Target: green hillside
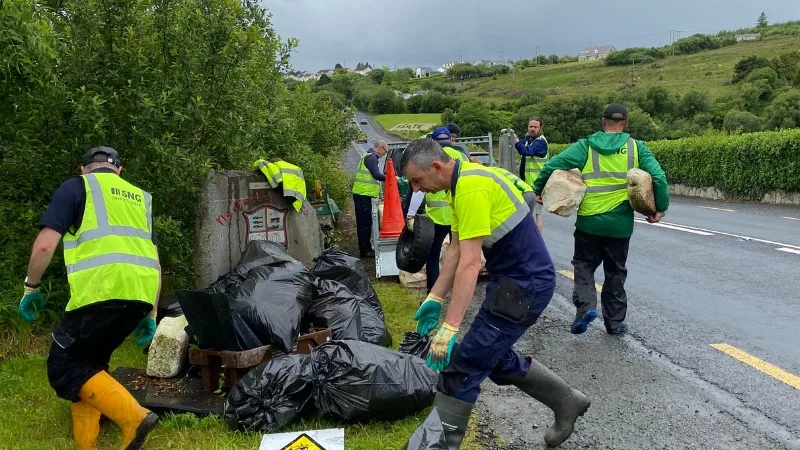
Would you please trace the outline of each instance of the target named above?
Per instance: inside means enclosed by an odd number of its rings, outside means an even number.
[[[730,87],[735,64],[744,57],[756,55],[770,58],[800,48],[800,37],[794,36],[767,37],[759,41],[745,42],[715,50],[689,55],[669,57],[641,66],[607,66],[602,62],[571,63],[541,66],[518,70],[514,73],[465,83],[456,82],[457,91],[462,98],[478,98],[495,103],[512,101],[520,97],[527,91],[541,88],[546,94],[570,96],[582,94],[599,94],[615,92],[632,86],[632,75],[635,76],[635,87],[660,86],[680,94],[696,89],[705,91],[715,97]]]

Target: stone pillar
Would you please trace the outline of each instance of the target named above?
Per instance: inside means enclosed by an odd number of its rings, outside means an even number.
[[[238,261],[249,240],[271,240],[283,244],[291,256],[308,265],[322,252],[323,238],[315,210],[307,200],[299,213],[292,206],[293,198],[282,197],[282,188],[272,189],[263,174],[253,171],[210,172],[207,182],[200,193],[196,216],[195,281],[197,288],[205,288],[220,276],[226,274]]]

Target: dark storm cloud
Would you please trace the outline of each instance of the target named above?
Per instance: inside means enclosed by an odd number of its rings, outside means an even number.
[[[533,57],[536,53],[543,54],[574,55],[587,45],[613,45],[618,47],[667,45],[670,39],[670,30],[681,30],[682,37],[699,32],[708,32],[752,26],[763,9],[771,23],[800,19],[800,0],[764,0],[756,3],[751,0],[570,0],[544,2],[540,0],[399,0],[272,0],[263,3],[272,13],[274,26],[283,38],[298,37],[301,45],[292,58],[295,69],[314,71],[332,67],[338,62],[353,68],[360,61],[369,61],[373,66],[406,67],[428,66],[435,69],[447,61],[508,58],[514,60]]]

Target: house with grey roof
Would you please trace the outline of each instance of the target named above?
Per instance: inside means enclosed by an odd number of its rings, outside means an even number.
[[[609,54],[615,52],[616,48],[610,44],[605,46],[597,46],[587,47],[582,50],[577,56],[579,61],[589,61],[602,60],[606,58]]]

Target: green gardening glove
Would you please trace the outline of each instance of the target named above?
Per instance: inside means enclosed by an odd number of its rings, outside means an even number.
[[[426,363],[433,371],[440,371],[447,367],[450,361],[450,356],[457,339],[459,328],[444,323],[432,340]]]
[[[423,336],[426,336],[438,326],[441,313],[443,299],[433,294],[429,294],[428,296],[417,311],[414,317],[414,320],[418,321],[417,328],[417,333]]]
[[[28,323],[33,323],[36,319],[39,312],[43,310],[46,300],[38,287],[33,288],[24,285],[24,294],[20,302],[18,313],[20,317]]]
[[[137,327],[134,331],[134,336],[138,338],[136,341],[136,345],[143,346],[149,345],[152,341],[154,337],[156,330],[156,325],[155,320],[152,316],[147,316],[141,320]]]
[[[406,221],[406,225],[409,231],[413,233],[414,231],[414,227],[415,221],[413,216],[411,217],[407,217]]]

